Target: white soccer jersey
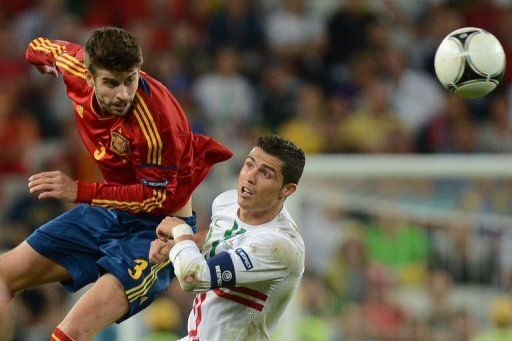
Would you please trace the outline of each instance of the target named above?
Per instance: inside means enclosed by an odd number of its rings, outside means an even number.
[[[177,277],[185,290],[199,292],[195,298],[188,322],[188,340],[222,341],[229,340],[269,340],[270,330],[274,327],[299,284],[304,270],[304,244],[295,224],[284,207],[275,219],[265,224],[256,226],[245,224],[237,216],[238,207],[236,190],[221,193],[212,203],[212,220],[207,238],[204,243],[202,256],[193,241],[181,241],[171,250],[170,257],[173,262]]]

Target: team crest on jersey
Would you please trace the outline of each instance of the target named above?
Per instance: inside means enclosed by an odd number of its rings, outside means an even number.
[[[116,132],[111,132],[111,144],[110,149],[117,154],[121,156],[125,156],[129,154],[130,150],[129,144],[129,140],[120,134]]]

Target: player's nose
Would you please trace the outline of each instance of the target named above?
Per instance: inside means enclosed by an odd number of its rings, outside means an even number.
[[[129,91],[127,87],[121,87],[119,92],[117,94],[118,99],[123,101],[125,102],[129,100],[130,98],[130,96]]]
[[[256,178],[257,170],[255,169],[251,170],[249,170],[247,174],[247,181],[251,184],[255,184],[256,182]]]

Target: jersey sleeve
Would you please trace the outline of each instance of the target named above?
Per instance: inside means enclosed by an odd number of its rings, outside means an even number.
[[[75,93],[79,93],[84,90],[85,84],[85,65],[83,59],[83,46],[59,40],[52,40],[40,37],[31,41],[26,51],[26,58],[28,62],[34,65],[44,65],[54,67],[62,76],[68,90],[68,95],[72,100]]]
[[[176,244],[170,253],[170,258],[173,263],[176,275],[182,288],[187,291],[201,292],[221,287],[239,286],[283,278],[295,271],[300,271],[301,250],[297,248],[286,238],[278,234],[271,233],[261,236],[250,237],[239,247],[233,250],[223,251],[206,261],[193,241],[184,241]]]

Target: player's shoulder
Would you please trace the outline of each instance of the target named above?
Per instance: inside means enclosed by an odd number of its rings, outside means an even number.
[[[304,249],[304,244],[303,239],[301,235],[295,226],[290,221],[280,222],[280,223],[258,229],[257,229],[251,234],[254,239],[260,243],[274,244],[285,248],[298,249]]]
[[[264,228],[256,232],[248,234],[244,243],[254,254],[264,258],[270,258],[274,262],[280,263],[290,270],[290,271],[299,273],[303,270],[305,256],[304,243],[301,236],[299,234],[287,229],[278,228],[270,229]]]
[[[175,132],[180,129],[187,131],[189,130],[189,125],[185,114],[179,103],[172,93],[159,81],[141,70],[138,89],[136,95],[135,109],[152,117],[156,125],[164,130],[166,128],[170,131]]]
[[[213,200],[212,205],[212,213],[214,214],[228,209],[232,209],[238,205],[237,196],[237,191],[235,190],[228,190],[220,194]]]

